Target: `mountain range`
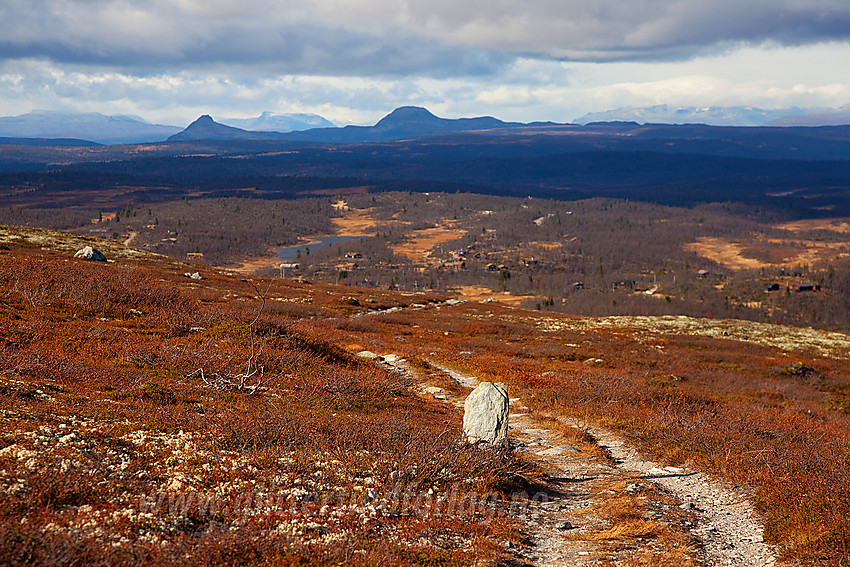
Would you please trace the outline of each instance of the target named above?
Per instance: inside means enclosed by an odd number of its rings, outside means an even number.
[[[814,111],[797,107],[771,109],[743,106],[678,107],[662,104],[645,107],[625,107],[599,112],[588,113],[575,119],[574,123],[583,125],[598,122],[616,122],[623,121],[644,124],[702,124],[718,126],[829,126],[850,124],[850,104],[835,110]]]
[[[10,138],[9,143],[17,143],[15,139],[39,139],[52,140],[63,145],[76,145],[82,140],[103,144],[130,144],[160,142],[184,129],[177,126],[151,123],[138,116],[126,115],[107,115],[95,112],[81,113],[38,110],[17,116],[0,117],[0,138]],[[334,127],[333,123],[318,115],[312,114],[277,114],[264,111],[260,116],[253,118],[225,118],[222,122],[231,126],[259,131],[287,132],[322,127]]]
[[[516,132],[523,128],[538,132],[542,129],[597,125],[601,123],[644,125],[680,125],[810,127],[850,124],[850,105],[819,112],[798,108],[768,110],[752,107],[675,107],[664,104],[641,108],[624,108],[586,114],[569,124],[546,122],[521,123],[504,121],[490,116],[454,119],[439,118],[423,107],[407,106],[399,107],[372,126],[337,126],[320,115],[300,113],[280,114],[267,111],[253,118],[224,118],[216,121],[206,114],[184,129],[176,126],[151,123],[137,116],[90,113],[71,113],[39,110],[17,116],[0,117],[0,144],[43,144],[78,145],[92,142],[100,144],[133,144],[165,141],[240,140],[339,143],[356,143],[394,141],[475,131],[482,133],[502,133],[511,130]]]
[[[37,110],[26,114],[15,116],[0,117],[0,136],[16,138],[66,138],[81,139],[104,144],[146,143],[160,141],[173,134],[180,131],[179,127],[149,123],[140,117],[127,115],[106,115],[94,112],[82,113],[70,113],[54,111]]]
[[[209,115],[202,116],[181,132],[169,137],[167,141],[232,140],[249,140],[354,143],[389,141],[449,134],[460,132],[525,127],[529,125],[523,123],[507,122],[488,116],[471,118],[449,119],[437,117],[425,108],[410,106],[405,106],[396,109],[372,126],[355,126],[315,128],[307,130],[287,133],[243,130],[214,121]]]

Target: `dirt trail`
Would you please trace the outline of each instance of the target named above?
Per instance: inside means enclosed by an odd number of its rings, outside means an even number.
[[[125,246],[130,246],[132,242],[138,235],[138,233],[134,231],[130,231],[128,237],[122,244]]]
[[[622,470],[639,473],[640,479],[657,483],[683,501],[682,508],[695,511],[701,522],[691,530],[692,535],[704,545],[711,565],[731,565],[752,566],[775,565],[776,555],[772,547],[763,541],[763,527],[753,508],[744,495],[701,473],[677,467],[665,467],[644,458],[621,437],[610,431],[575,419],[564,421],[569,425],[582,429],[591,435],[603,449],[608,452]]]
[[[620,436],[608,430],[577,419],[559,420],[535,415],[517,399],[511,399],[510,435],[517,452],[538,463],[548,474],[540,488],[546,498],[533,500],[521,519],[526,522],[526,534],[532,543],[532,547],[513,550],[518,559],[542,567],[609,564],[771,566],[777,563],[774,549],[762,541],[763,527],[745,497],[704,474],[675,467],[666,467],[644,458]],[[457,383],[468,388],[476,387],[478,380],[432,360],[427,360],[430,365],[443,371]],[[423,386],[423,392],[456,406],[462,411],[463,398],[449,395],[439,387]],[[412,369],[401,359],[391,356],[381,363],[390,368],[410,374]],[[628,522],[624,522],[622,514],[630,514]]]

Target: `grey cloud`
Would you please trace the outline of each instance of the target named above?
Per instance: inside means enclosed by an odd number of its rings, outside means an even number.
[[[428,5],[416,4],[417,11],[407,15],[411,21],[425,21],[431,37],[438,37],[447,42],[562,59],[597,61],[687,57],[698,51],[735,44],[772,42],[787,45],[850,39],[850,4],[844,0],[628,0],[527,0],[519,7],[511,0],[470,0],[457,10],[452,0],[432,0]]]
[[[299,3],[268,0],[145,0],[5,0],[0,7],[0,59],[41,58],[63,63],[107,65],[145,73],[221,64],[254,66],[281,73],[352,75],[427,75],[435,77],[485,75],[520,57],[591,61],[686,58],[697,52],[744,43],[774,42],[789,45],[850,38],[850,4],[845,0],[582,0],[467,0],[461,3],[454,0],[317,0]]]
[[[9,0],[9,4],[0,8],[0,59],[38,58],[63,63],[103,65],[132,70],[137,73],[168,71],[218,64],[259,67],[281,73],[351,75],[399,75],[424,72],[433,76],[489,74],[511,58],[510,54],[467,46],[453,46],[377,20],[371,29],[360,29],[343,21],[325,20],[316,13],[281,8],[273,2],[249,1],[244,8],[233,8],[240,4],[223,1],[215,2],[218,10],[211,13],[202,10],[197,0],[174,2],[154,0],[137,5],[119,0]]]

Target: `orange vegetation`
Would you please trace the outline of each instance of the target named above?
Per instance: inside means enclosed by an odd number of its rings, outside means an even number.
[[[203,269],[203,280],[189,280],[180,273],[189,267],[176,261],[154,266],[149,258],[99,265],[37,250],[0,254],[0,533],[0,554],[4,564],[135,565],[304,565],[308,564],[411,565],[410,557],[436,555],[445,566],[494,562],[504,553],[497,543],[506,537],[518,539],[510,522],[484,505],[442,506],[440,514],[426,513],[419,495],[447,495],[475,499],[500,485],[504,474],[519,470],[514,457],[504,450],[472,451],[458,443],[460,421],[456,413],[419,397],[408,377],[382,369],[329,343],[302,323],[310,317],[346,317],[355,309],[330,288],[316,288],[285,281],[250,281]],[[399,296],[372,292],[369,299],[378,304],[398,305]]]
[[[738,331],[739,322],[699,320],[711,333],[695,333],[690,318],[580,318],[486,303],[440,304],[440,297],[256,278],[248,280],[207,268],[199,281],[181,275],[193,266],[141,253],[109,265],[94,265],[62,253],[11,244],[0,255],[0,488],[0,556],[24,564],[205,564],[298,565],[310,564],[457,565],[494,564],[506,557],[501,542],[522,542],[511,515],[465,516],[458,511],[439,516],[416,514],[412,501],[399,508],[381,508],[395,487],[503,495],[530,482],[528,468],[507,450],[471,450],[459,442],[460,415],[450,407],[417,395],[412,376],[396,373],[345,352],[344,347],[396,353],[425,370],[435,361],[484,380],[504,382],[536,414],[580,417],[619,431],[644,451],[671,465],[690,464],[747,490],[764,519],[766,540],[776,544],[788,561],[837,566],[850,560],[850,375],[846,348],[826,352],[805,337],[842,345],[847,337],[761,325],[770,339]],[[650,537],[659,527],[646,519],[624,517],[628,522],[601,534],[613,544]]]
[[[824,263],[846,255],[849,247],[847,243],[836,243],[807,240],[793,242],[777,239],[763,239],[755,238],[750,242],[737,242],[715,237],[699,237],[696,242],[684,245],[684,249],[690,251],[732,270],[753,269],[768,267],[791,267],[805,264],[814,265]]]
[[[534,296],[518,295],[513,295],[509,292],[495,292],[487,287],[470,285],[468,286],[460,286],[451,289],[451,293],[455,293],[464,300],[481,302],[484,301],[496,301],[503,304],[515,306],[519,306],[523,300],[535,298]]]
[[[539,242],[533,241],[535,242],[530,242],[530,245],[540,248],[551,250],[556,249],[561,247],[561,244],[556,242]]]
[[[468,232],[464,229],[454,228],[452,223],[447,223],[442,227],[437,227],[412,231],[408,236],[404,243],[391,247],[395,253],[402,255],[415,262],[427,262],[432,256],[433,248],[442,244],[462,238]]]
[[[776,225],[777,228],[794,231],[825,230],[842,233],[850,233],[850,220],[841,218],[836,218],[832,219],[805,219]]]
[[[337,209],[346,212],[342,217],[332,217],[332,222],[336,228],[334,235],[340,236],[349,235],[374,235],[382,223],[373,217],[369,209],[349,209],[346,204],[344,208],[340,207]]]

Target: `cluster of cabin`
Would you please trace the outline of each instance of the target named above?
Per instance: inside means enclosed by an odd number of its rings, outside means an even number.
[[[817,284],[809,282],[799,282],[791,285],[788,289],[794,293],[800,293],[815,292],[820,290],[820,286]],[[765,288],[765,292],[770,292],[779,291],[782,286],[776,282],[772,282]]]

